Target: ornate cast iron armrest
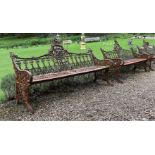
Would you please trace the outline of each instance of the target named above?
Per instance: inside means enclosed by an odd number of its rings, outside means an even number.
[[[20,83],[31,83],[33,78],[32,75],[32,73],[26,70],[21,70],[16,63],[15,59],[19,57],[18,56],[11,52],[10,51],[10,56],[12,60],[13,66],[15,71],[16,77],[16,81]]]
[[[26,84],[27,83],[32,83],[32,79],[33,79],[32,73],[26,70],[16,70],[16,80],[20,83]]]
[[[113,62],[112,60],[108,59],[100,60],[95,57],[91,49],[89,49],[89,51],[92,55],[93,60],[95,65],[106,66],[104,65],[112,66]]]
[[[146,53],[147,56],[152,58],[154,55],[154,54],[148,52],[143,54],[144,56]]]
[[[146,54],[138,54],[137,57],[139,58],[143,58],[150,59],[154,56],[152,54],[148,54],[144,53]]]
[[[100,66],[105,66],[106,65],[111,66],[113,63],[113,61],[109,59],[100,60],[98,59],[93,55],[93,60],[95,65]]]
[[[114,58],[112,59],[115,64],[118,65],[124,65],[124,61],[122,59],[118,58]]]
[[[93,55],[91,49],[90,52],[92,55],[93,60],[94,64],[98,66],[99,64],[100,66],[102,61],[98,59],[94,56],[94,53]]]
[[[114,66],[114,64],[113,60],[109,59],[105,59],[101,62],[104,63],[101,65],[106,65],[110,67]]]

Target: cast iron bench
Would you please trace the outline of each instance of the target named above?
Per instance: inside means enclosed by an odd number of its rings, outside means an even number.
[[[138,52],[142,54],[146,54],[151,56],[152,59],[155,59],[155,46],[150,46],[148,41],[147,43],[144,39],[143,41],[143,46],[141,47],[137,46]]]
[[[58,40],[54,40],[54,44],[52,46],[51,50],[49,50],[49,53],[38,57],[24,58],[22,58],[18,56],[13,53],[10,53],[14,68],[16,77],[16,102],[19,103],[20,99],[22,99],[30,112],[34,112],[29,100],[29,89],[31,85],[48,81],[56,80],[69,77],[74,76],[90,73],[94,72],[95,74],[95,81],[97,77],[97,73],[100,72],[102,76],[105,74],[105,79],[109,84],[108,75],[109,66],[111,62],[112,61],[105,60],[107,61],[100,61],[93,56],[92,50],[90,50],[86,53],[77,54],[73,53],[69,53],[68,51],[63,48]]]
[[[144,48],[139,48],[138,46],[134,47],[136,46],[131,46],[130,49],[132,52],[135,58],[142,58],[147,59],[147,66],[150,72],[150,70],[153,70],[152,67],[151,63],[152,65],[152,59],[153,55],[151,54],[147,54],[149,53],[144,52]]]
[[[144,54],[140,55],[140,54],[136,56],[133,52],[133,50],[129,49],[131,50],[126,50],[122,48],[116,40],[114,42],[114,47],[113,51],[115,51],[117,53],[118,57],[119,58],[123,60],[124,61],[123,66],[127,66],[132,65],[134,66],[133,70],[135,74],[135,72],[137,67],[140,66],[144,67],[144,70],[147,71],[148,63],[147,65],[148,59]]]
[[[150,45],[149,46],[149,42],[146,42],[145,39],[143,42],[143,46],[144,50],[142,52],[147,54],[150,55],[152,60],[154,60],[155,58],[155,46],[153,45],[154,46]]]

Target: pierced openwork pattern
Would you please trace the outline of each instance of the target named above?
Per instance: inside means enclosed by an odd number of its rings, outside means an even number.
[[[149,46],[149,42],[146,42],[144,39],[143,42],[143,46],[146,50]]]
[[[120,53],[118,53],[122,51],[122,49],[117,40],[114,40],[114,46],[113,50],[117,52],[118,56]]]
[[[118,57],[124,60],[126,60],[134,58],[134,56],[131,50],[127,50],[123,49],[122,48],[119,44],[118,41],[115,40],[114,43],[114,49],[113,50],[117,53]]]
[[[105,50],[101,48],[102,49],[100,49],[105,59],[113,59],[118,58],[118,56],[116,52],[112,51],[105,51]]]
[[[132,44],[132,45],[129,46],[129,48],[133,54],[136,54],[134,55],[138,54],[138,50],[137,47],[139,46],[136,46]]]
[[[148,41],[147,43],[144,39],[143,42],[143,50],[144,48],[143,53],[151,54],[154,55],[155,53],[155,46],[150,45]]]
[[[94,64],[93,59],[91,53],[87,52],[89,53],[79,54],[75,54],[71,53],[63,57],[60,58],[62,59],[58,59],[52,55],[49,54],[38,57],[26,58],[21,58],[16,55],[12,55],[13,60],[17,67],[21,70],[25,70],[30,71],[33,75],[37,75],[44,74],[52,73],[60,71],[73,69],[82,67],[91,66]]]
[[[138,54],[144,54],[145,53],[145,49],[142,47],[141,49],[138,45],[137,47],[138,51]]]

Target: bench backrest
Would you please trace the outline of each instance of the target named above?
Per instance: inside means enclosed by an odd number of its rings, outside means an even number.
[[[139,47],[135,45],[132,45],[131,44],[130,49],[134,57],[140,56],[139,55],[139,54],[143,54],[143,53],[140,49],[139,51]]]
[[[145,53],[151,54],[155,54],[155,46],[150,46],[149,42],[146,42],[144,39],[143,41],[143,47],[141,49],[142,52]]]
[[[116,52],[112,51],[105,51],[104,49],[100,48],[101,51],[103,56],[104,56],[104,59],[117,59],[118,58],[118,54]]]
[[[153,46],[149,47],[146,49],[146,51],[149,55],[150,54],[155,54],[155,47]]]
[[[138,52],[140,54],[146,54],[147,53],[145,48],[143,47],[141,47],[137,46]]]
[[[126,60],[134,58],[134,54],[133,54],[132,50],[126,50],[121,47],[119,43],[115,40],[114,42],[114,46],[113,51],[115,51],[117,53],[118,57],[124,60]]]
[[[11,57],[14,64],[14,67],[17,67],[17,69],[30,71],[33,75],[39,75],[43,74],[59,72],[61,71],[74,69],[83,67],[90,66],[94,65],[93,57],[92,55],[92,51],[90,50],[87,51],[89,52],[77,54],[73,53],[70,53],[66,50],[57,42],[55,42],[55,43],[49,51],[49,53],[38,57],[24,58],[22,58],[12,53],[11,52]]]

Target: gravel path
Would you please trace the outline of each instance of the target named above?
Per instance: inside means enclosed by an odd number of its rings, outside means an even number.
[[[58,90],[49,94],[38,97],[33,101],[35,108],[35,113],[31,114],[27,111],[23,105],[16,105],[15,101],[11,101],[4,104],[0,106],[0,120],[54,120],[80,120],[78,121],[89,120],[93,121],[100,120],[120,120],[118,121],[127,120],[155,120],[155,71],[148,72],[138,71],[137,70],[136,74],[128,73],[123,73],[123,84],[118,83],[114,81],[114,86],[107,86],[105,82],[99,81],[96,83],[88,83],[81,86],[64,88],[62,90]]]

